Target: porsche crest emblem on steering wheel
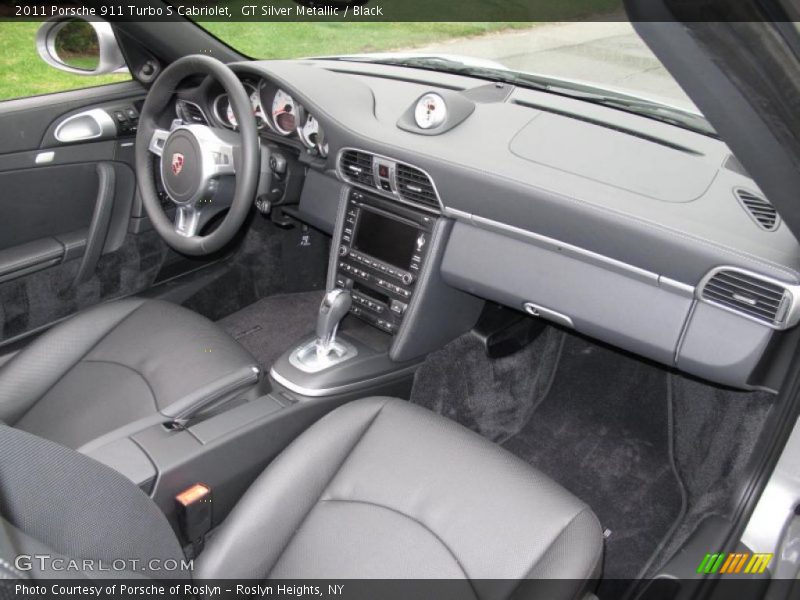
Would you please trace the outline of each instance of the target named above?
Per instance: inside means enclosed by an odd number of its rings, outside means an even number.
[[[174,175],[179,175],[184,165],[184,155],[180,153],[174,153],[172,156],[171,165],[171,169]]]

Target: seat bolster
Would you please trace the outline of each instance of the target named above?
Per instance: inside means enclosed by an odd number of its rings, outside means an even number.
[[[556,590],[559,597],[572,598],[584,598],[586,593],[595,587],[601,573],[603,552],[602,528],[595,514],[588,507],[575,516],[552,543],[544,554],[531,569],[516,592],[514,597],[534,599],[553,595]]]
[[[388,398],[372,398],[348,404],[328,414],[299,437],[259,476],[212,538],[204,551],[196,561],[194,575],[195,579],[230,578],[265,578],[278,560],[300,525],[318,501],[323,492],[389,400]]]
[[[86,356],[86,360],[115,363],[126,365],[142,375],[152,390],[158,410],[163,410],[177,402],[181,403],[172,409],[179,413],[221,393],[240,382],[244,385],[253,379],[253,369],[258,364],[249,352],[213,322],[194,312],[173,303],[159,300],[147,300],[131,317],[118,325]]]
[[[40,398],[121,322],[142,306],[145,301],[139,298],[132,298],[100,305],[84,311],[56,326],[35,340],[0,368],[0,420],[12,425]]]

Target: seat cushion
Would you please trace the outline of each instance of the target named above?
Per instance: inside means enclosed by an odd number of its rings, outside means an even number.
[[[0,419],[18,428],[73,448],[138,419],[148,417],[236,372],[257,364],[249,353],[212,322],[193,312],[169,302],[132,298],[101,305],[81,313],[48,331],[0,368]]]
[[[457,424],[420,407],[396,399],[372,398],[346,404],[316,423],[284,451],[254,483],[212,539],[196,564],[196,578],[450,578],[505,580],[505,585],[482,591],[477,583],[474,590],[477,597],[502,597],[518,587],[516,583],[527,578],[575,579],[574,586],[597,575],[602,554],[602,533],[597,519],[587,506],[544,475],[496,445]],[[577,591],[568,585],[561,590],[570,598]]]

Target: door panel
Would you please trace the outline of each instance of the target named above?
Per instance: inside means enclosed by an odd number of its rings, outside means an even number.
[[[168,255],[166,246],[139,213],[133,166],[136,114],[144,96],[140,85],[127,83],[36,98],[0,102],[0,205],[0,346],[47,326],[95,303],[144,291],[153,284]],[[54,133],[66,119],[90,111],[102,110],[116,125],[91,134],[89,139],[66,144]]]

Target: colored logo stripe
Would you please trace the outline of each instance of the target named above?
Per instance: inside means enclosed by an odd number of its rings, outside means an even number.
[[[773,554],[761,553],[752,554],[746,553],[720,553],[710,554],[705,555],[697,569],[697,574],[714,574],[718,572],[721,574],[740,574],[744,568],[744,574],[761,574],[765,572],[773,557]]]

